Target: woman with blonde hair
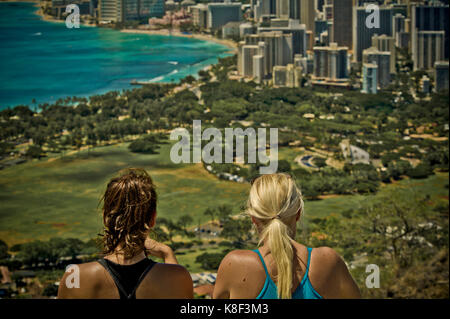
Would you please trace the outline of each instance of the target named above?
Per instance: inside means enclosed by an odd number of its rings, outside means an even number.
[[[334,298],[360,298],[360,293],[344,262],[334,250],[328,247],[310,248],[295,241],[296,225],[303,213],[304,205],[301,192],[296,185],[294,180],[288,174],[270,174],[260,176],[253,182],[247,203],[247,213],[256,227],[259,237],[259,249],[251,251],[247,250],[235,250],[226,255],[220,265],[213,294],[213,298],[247,299],[251,298],[264,299],[311,299]]]

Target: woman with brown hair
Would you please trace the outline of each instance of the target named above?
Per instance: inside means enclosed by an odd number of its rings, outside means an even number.
[[[258,232],[260,247],[255,250],[235,250],[226,255],[220,264],[212,298],[231,299],[248,299],[252,298],[263,299],[311,299],[334,298],[360,298],[360,293],[344,262],[334,250],[328,247],[310,248],[294,240],[296,232],[296,225],[303,213],[303,203],[302,194],[291,177],[286,174],[271,174],[260,176],[253,182],[248,199],[246,212],[250,217]]]
[[[66,284],[70,274],[66,272],[59,285],[58,298],[117,298],[124,299],[147,298],[193,298],[193,286],[191,276],[185,268],[177,264],[177,260],[171,248],[148,237],[150,230],[155,224],[156,218],[157,196],[152,179],[144,169],[129,169],[121,172],[120,176],[110,180],[103,198],[103,212],[104,234],[103,239],[104,257],[97,261],[78,265],[79,269],[79,289]],[[164,263],[157,263],[148,258],[147,254],[164,259]]]

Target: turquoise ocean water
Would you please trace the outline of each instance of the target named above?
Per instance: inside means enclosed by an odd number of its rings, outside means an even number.
[[[0,2],[0,109],[21,104],[33,107],[31,99],[36,98],[36,104],[55,101],[59,98],[69,96],[87,96],[111,91],[131,88],[130,81],[137,80],[160,82],[176,81],[190,74],[194,75],[206,66],[217,62],[217,58],[229,55],[227,47],[215,43],[188,38],[138,34],[128,34],[106,28],[84,27],[77,29],[67,29],[64,23],[45,22],[34,12],[38,9],[32,3]]]

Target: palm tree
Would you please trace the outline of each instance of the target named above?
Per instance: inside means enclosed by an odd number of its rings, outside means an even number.
[[[36,112],[36,100],[34,97],[31,102],[32,102],[32,103],[34,107],[33,108]]]
[[[190,215],[184,215],[182,216],[181,216],[178,222],[181,226],[186,233],[187,231],[187,225],[191,223],[192,223],[193,219]]]
[[[212,221],[214,221],[215,214],[215,210],[208,207],[204,212],[205,217],[206,216],[210,216]]]

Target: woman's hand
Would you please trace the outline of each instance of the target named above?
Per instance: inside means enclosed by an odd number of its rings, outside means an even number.
[[[144,245],[147,252],[153,256],[160,258],[164,260],[164,263],[173,264],[178,264],[174,253],[172,249],[168,246],[162,243],[156,241],[148,237],[147,238]]]

